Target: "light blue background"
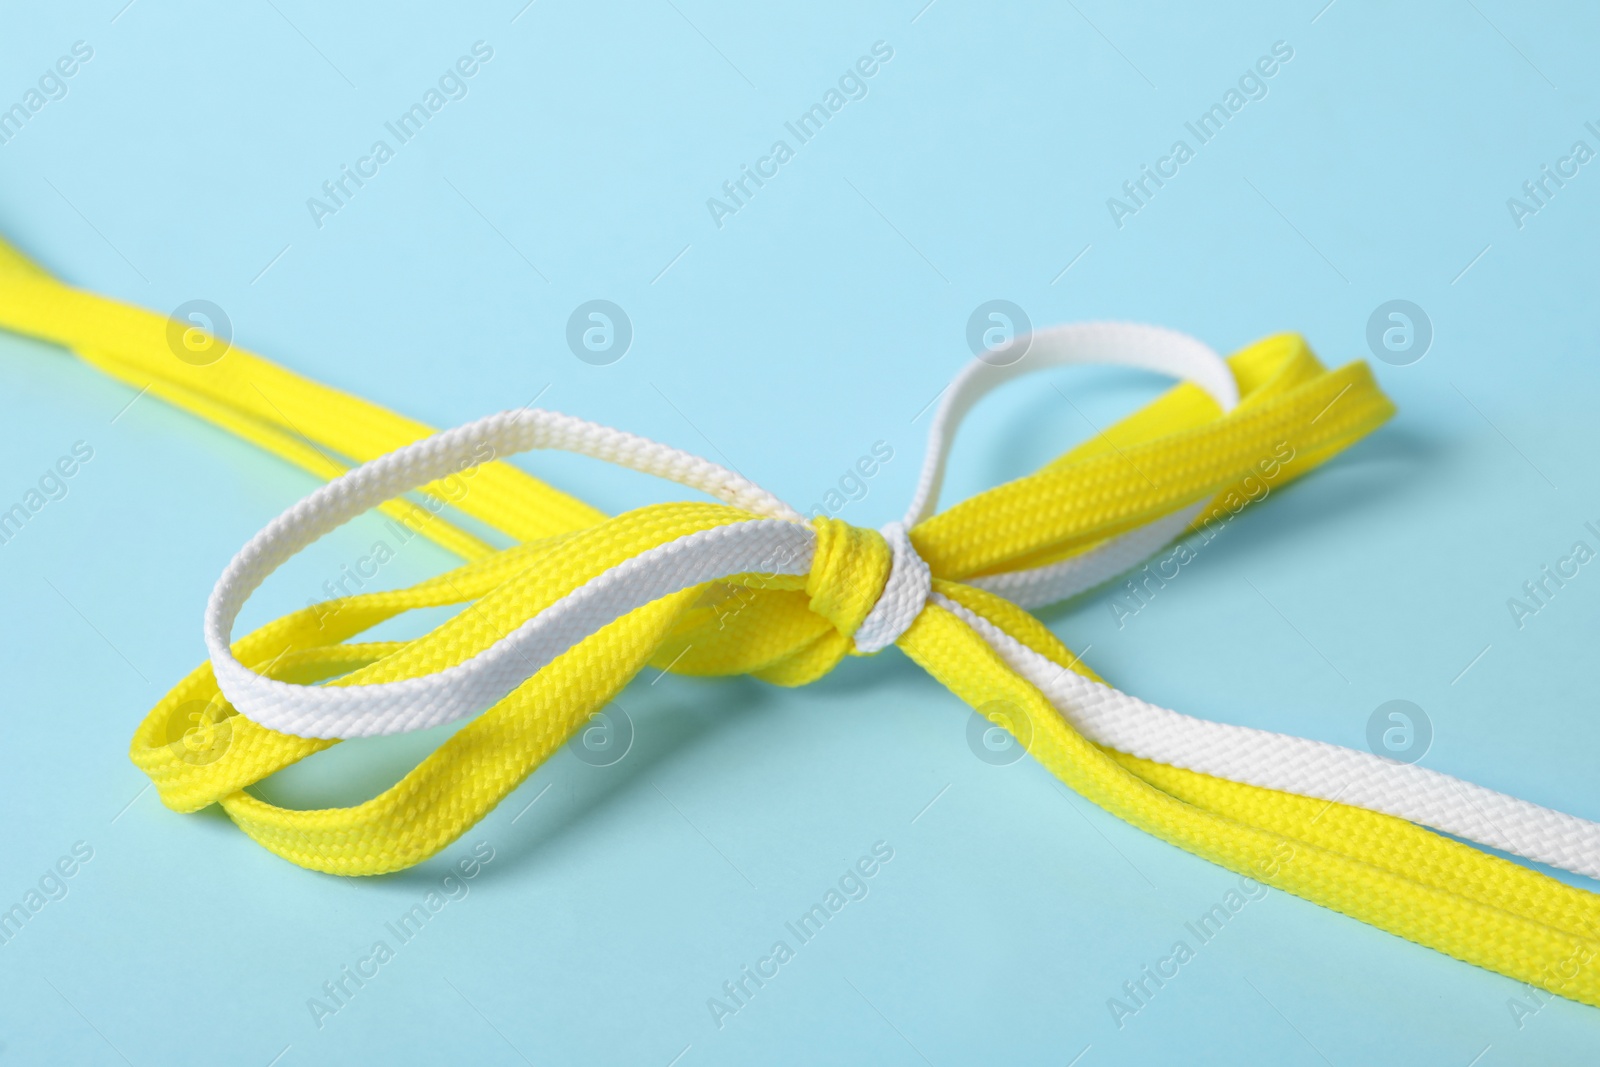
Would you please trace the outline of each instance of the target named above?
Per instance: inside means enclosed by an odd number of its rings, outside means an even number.
[[[1228,351],[1270,332],[1301,330],[1329,363],[1365,358],[1368,315],[1393,297],[1423,306],[1436,335],[1420,363],[1375,368],[1401,416],[1361,446],[1247,514],[1121,630],[1100,594],[1045,613],[1053,628],[1115,684],[1182,711],[1363,747],[1372,709],[1395,697],[1418,702],[1436,731],[1425,765],[1599,819],[1594,643],[1600,575],[1591,565],[1519,631],[1505,603],[1600,518],[1593,307],[1600,164],[1590,164],[1519,230],[1505,202],[1599,120],[1593,12],[1504,2],[1177,5],[743,4],[686,0],[338,8],[285,0],[229,6],[110,0],[92,5],[12,6],[0,44],[0,105],[9,105],[79,39],[95,56],[0,153],[0,229],[68,281],[165,312],[196,298],[225,307],[238,341],[291,367],[442,426],[530,400],[707,453],[805,508],[879,439],[896,455],[842,517],[871,526],[898,515],[914,483],[925,405],[966,358],[965,319],[982,300],[1013,299],[1038,323],[1120,317],[1175,326]],[[746,681],[640,680],[624,699],[638,733],[626,759],[600,770],[564,751],[433,864],[383,879],[348,881],[301,871],[258,848],[215,812],[183,818],[164,809],[125,755],[131,729],[161,693],[202,659],[200,612],[210,585],[240,543],[314,484],[291,468],[97,374],[58,349],[0,336],[0,503],[8,506],[79,439],[95,456],[0,554],[2,720],[0,906],[9,905],[78,840],[95,855],[0,954],[0,1062],[109,1064],[560,1063],[1027,1063],[1544,1064],[1593,1062],[1600,1012],[1556,999],[1517,1026],[1515,984],[1279,893],[1250,905],[1120,1032],[1105,1005],[1236,881],[1071,797],[1031,760],[995,768],[967,748],[967,710],[894,651],[795,692]],[[948,500],[1025,472],[1156,391],[1143,377],[1076,372],[1053,377],[1084,415],[1037,379],[989,401],[963,434]],[[895,852],[855,902],[721,1030],[705,1004],[877,840]],[[495,57],[344,209],[317,229],[304,203],[479,39]],[[720,230],[704,204],[879,39],[895,54],[841,113]],[[1279,40],[1295,55],[1241,113],[1120,230],[1105,204]],[[320,1030],[306,1004],[480,840],[496,859]],[[298,805],[354,802],[395,780],[438,736],[341,747],[279,777],[266,795]],[[300,605],[380,530],[372,519],[319,544],[252,602],[247,624]],[[536,456],[526,466],[612,511],[681,492],[586,461]],[[623,361],[596,368],[566,349],[567,315],[592,297],[620,303],[637,333]],[[437,572],[449,558],[419,541],[384,570],[395,585]]]

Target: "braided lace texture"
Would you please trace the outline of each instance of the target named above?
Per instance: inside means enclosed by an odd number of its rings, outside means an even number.
[[[1155,707],[1103,683],[1025,609],[1098,586],[1185,533],[1235,510],[1263,477],[1278,485],[1302,475],[1381,424],[1393,411],[1361,363],[1327,371],[1295,335],[1268,338],[1223,361],[1198,341],[1151,327],[1099,323],[1037,332],[1012,367],[975,363],[954,382],[934,416],[929,456],[908,515],[879,532],[800,515],[747,480],[693,455],[552,412],[510,411],[443,434],[236,348],[206,367],[173,359],[163,317],[64,286],[0,243],[0,326],[63,345],[108,374],[205,418],[330,481],[251,540],[219,581],[204,618],[209,660],[176,684],[136,730],[130,753],[172,809],[191,812],[218,803],[253,839],[300,866],[352,876],[396,870],[429,858],[485,815],[647,664],[688,675],[746,674],[793,686],[824,675],[842,658],[895,645],[968,704],[1005,719],[1033,756],[1072,789],[1136,826],[1207,859],[1442,952],[1585,1003],[1600,1005],[1600,976],[1572,962],[1600,955],[1597,897],[1424,827],[1593,876],[1600,875],[1596,825],[1418,767],[1308,740],[1200,720]],[[947,449],[964,412],[990,387],[1039,367],[1079,362],[1119,362],[1185,379],[1161,398],[1035,473],[936,512]],[[272,570],[313,540],[372,506],[458,554],[464,565],[406,589],[358,594],[293,613],[236,639],[230,630],[244,601]],[[256,800],[244,788],[344,737],[398,732],[468,717],[468,722],[392,789],[351,808],[296,812]],[[500,457],[537,448],[565,448],[673,479],[718,501],[652,506],[611,518],[507,464]],[[413,641],[356,641],[363,632],[410,609],[461,606],[462,611]],[[415,490],[454,506],[513,542],[499,550],[406,493]],[[446,481],[492,452],[461,496]],[[172,725],[198,706],[200,726],[185,732]]]

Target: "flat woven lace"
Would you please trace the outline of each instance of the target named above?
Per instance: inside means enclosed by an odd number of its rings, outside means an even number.
[[[1600,826],[1410,764],[1309,740],[1198,719],[1145,703],[1104,683],[1027,610],[1103,584],[1179,538],[1224,520],[1260,492],[1299,477],[1381,425],[1394,411],[1362,363],[1326,370],[1297,335],[1272,336],[1223,360],[1195,339],[1153,327],[1100,323],[1038,331],[1017,363],[974,362],[942,397],[917,495],[905,518],[876,531],[799,513],[737,474],[673,448],[557,413],[519,408],[442,433],[234,347],[204,366],[174,358],[167,317],[65,286],[0,241],[0,327],[61,345],[110,375],[214,423],[328,481],[251,540],[218,581],[203,622],[209,658],[165,695],[135,731],[130,754],[170,809],[190,813],[217,804],[262,846],[302,867],[349,876],[392,872],[428,859],[481,819],[647,666],[691,676],[746,674],[780,685],[806,685],[843,659],[895,645],[969,705],[1005,728],[1068,787],[1131,824],[1212,862],[1436,950],[1569,998],[1599,1007],[1600,897],[1458,839],[1600,878]],[[1117,362],[1184,379],[1161,397],[1035,472],[935,513],[947,447],[963,414],[989,388],[1041,366]],[[272,570],[317,537],[373,507],[465,560],[460,567],[407,588],[342,596],[292,613],[235,640],[230,629],[246,597]],[[352,807],[293,811],[253,797],[245,788],[342,739],[411,730],[471,718],[391,789]],[[645,506],[612,518],[503,461],[509,454],[535,448],[566,448],[677,480],[718,501]],[[424,636],[408,641],[352,640],[402,612],[450,605],[462,609]],[[500,549],[450,519],[443,502],[503,537]]]

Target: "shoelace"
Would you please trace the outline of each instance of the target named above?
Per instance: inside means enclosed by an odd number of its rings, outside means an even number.
[[[1200,342],[1156,327],[1095,323],[1034,333],[1024,360],[1004,367],[976,361],[948,389],[934,417],[923,475],[907,516],[877,532],[799,513],[735,473],[664,445],[549,411],[513,410],[441,433],[235,349],[201,367],[173,357],[166,318],[64,286],[0,243],[0,326],[67,346],[104,371],[218,424],[331,481],[269,525],[238,554],[217,584],[204,617],[209,660],[176,685],[139,726],[130,751],[171,809],[193,812],[217,802],[257,842],[304,867],[346,875],[386,873],[424,861],[477,822],[648,664],[688,675],[750,674],[781,685],[805,685],[848,655],[871,655],[893,643],[971,706],[1008,728],[1066,785],[1132,824],[1218,864],[1448,954],[1573,999],[1600,1006],[1600,978],[1581,964],[1600,953],[1600,897],[1435,833],[1434,829],[1590,876],[1600,876],[1600,826],[1428,770],[1319,742],[1201,720],[1150,705],[1103,683],[1025,609],[1098,586],[1188,531],[1235,510],[1270,463],[1281,486],[1359,439],[1393,413],[1363,363],[1326,371],[1296,335],[1269,337],[1224,361]],[[994,385],[1047,365],[1112,362],[1163,372],[1186,382],[1041,470],[933,515],[949,444],[964,413]],[[236,641],[230,629],[246,598],[274,568],[322,534],[374,506],[464,558],[464,566],[406,589],[354,595],[287,615]],[[340,739],[418,729],[476,716],[393,788],[353,808],[295,811],[266,804],[244,788]],[[565,448],[673,479],[722,502],[654,505],[609,518],[500,460],[530,448]],[[351,642],[360,632],[413,608],[464,605],[451,620],[412,642]],[[403,493],[419,488],[515,542],[497,550]],[[475,469],[464,497],[438,482]]]

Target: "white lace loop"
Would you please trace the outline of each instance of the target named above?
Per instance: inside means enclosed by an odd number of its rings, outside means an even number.
[[[356,468],[287,510],[241,550],[219,580],[206,610],[205,637],[219,687],[236,709],[262,725],[299,736],[329,738],[401,733],[454,721],[489,706],[566,650],[612,621],[662,596],[731,575],[763,571],[799,576],[810,573],[816,534],[790,506],[742,477],[701,458],[613,429],[546,411],[513,411],[436,435]],[[420,677],[363,686],[300,685],[264,677],[238,661],[231,650],[232,628],[246,599],[274,569],[312,541],[386,499],[473,464],[533,448],[563,448],[675,480],[753,513],[753,519],[695,533],[645,551],[588,581],[463,663]],[[955,602],[931,592],[931,570],[911,545],[908,530],[935,508],[950,443],[964,414],[991,388],[1032,369],[1099,361],[1154,370],[1193,382],[1228,412],[1239,400],[1229,365],[1201,342],[1171,331],[1125,323],[1094,323],[1036,332],[1024,362],[999,369],[976,360],[949,389],[930,427],[929,454],[907,517],[881,528],[891,550],[891,570],[880,596],[853,635],[858,652],[875,653],[899,640],[930,602],[959,617],[1091,740],[1121,751],[1222,778],[1384,812],[1578,873],[1600,878],[1600,825],[1430,771],[1319,742],[1196,719],[1146,703],[1057,666]],[[1204,502],[1167,515],[1057,563],[973,579],[970,583],[1030,607],[1073,595],[1123,572],[1182,533]]]

